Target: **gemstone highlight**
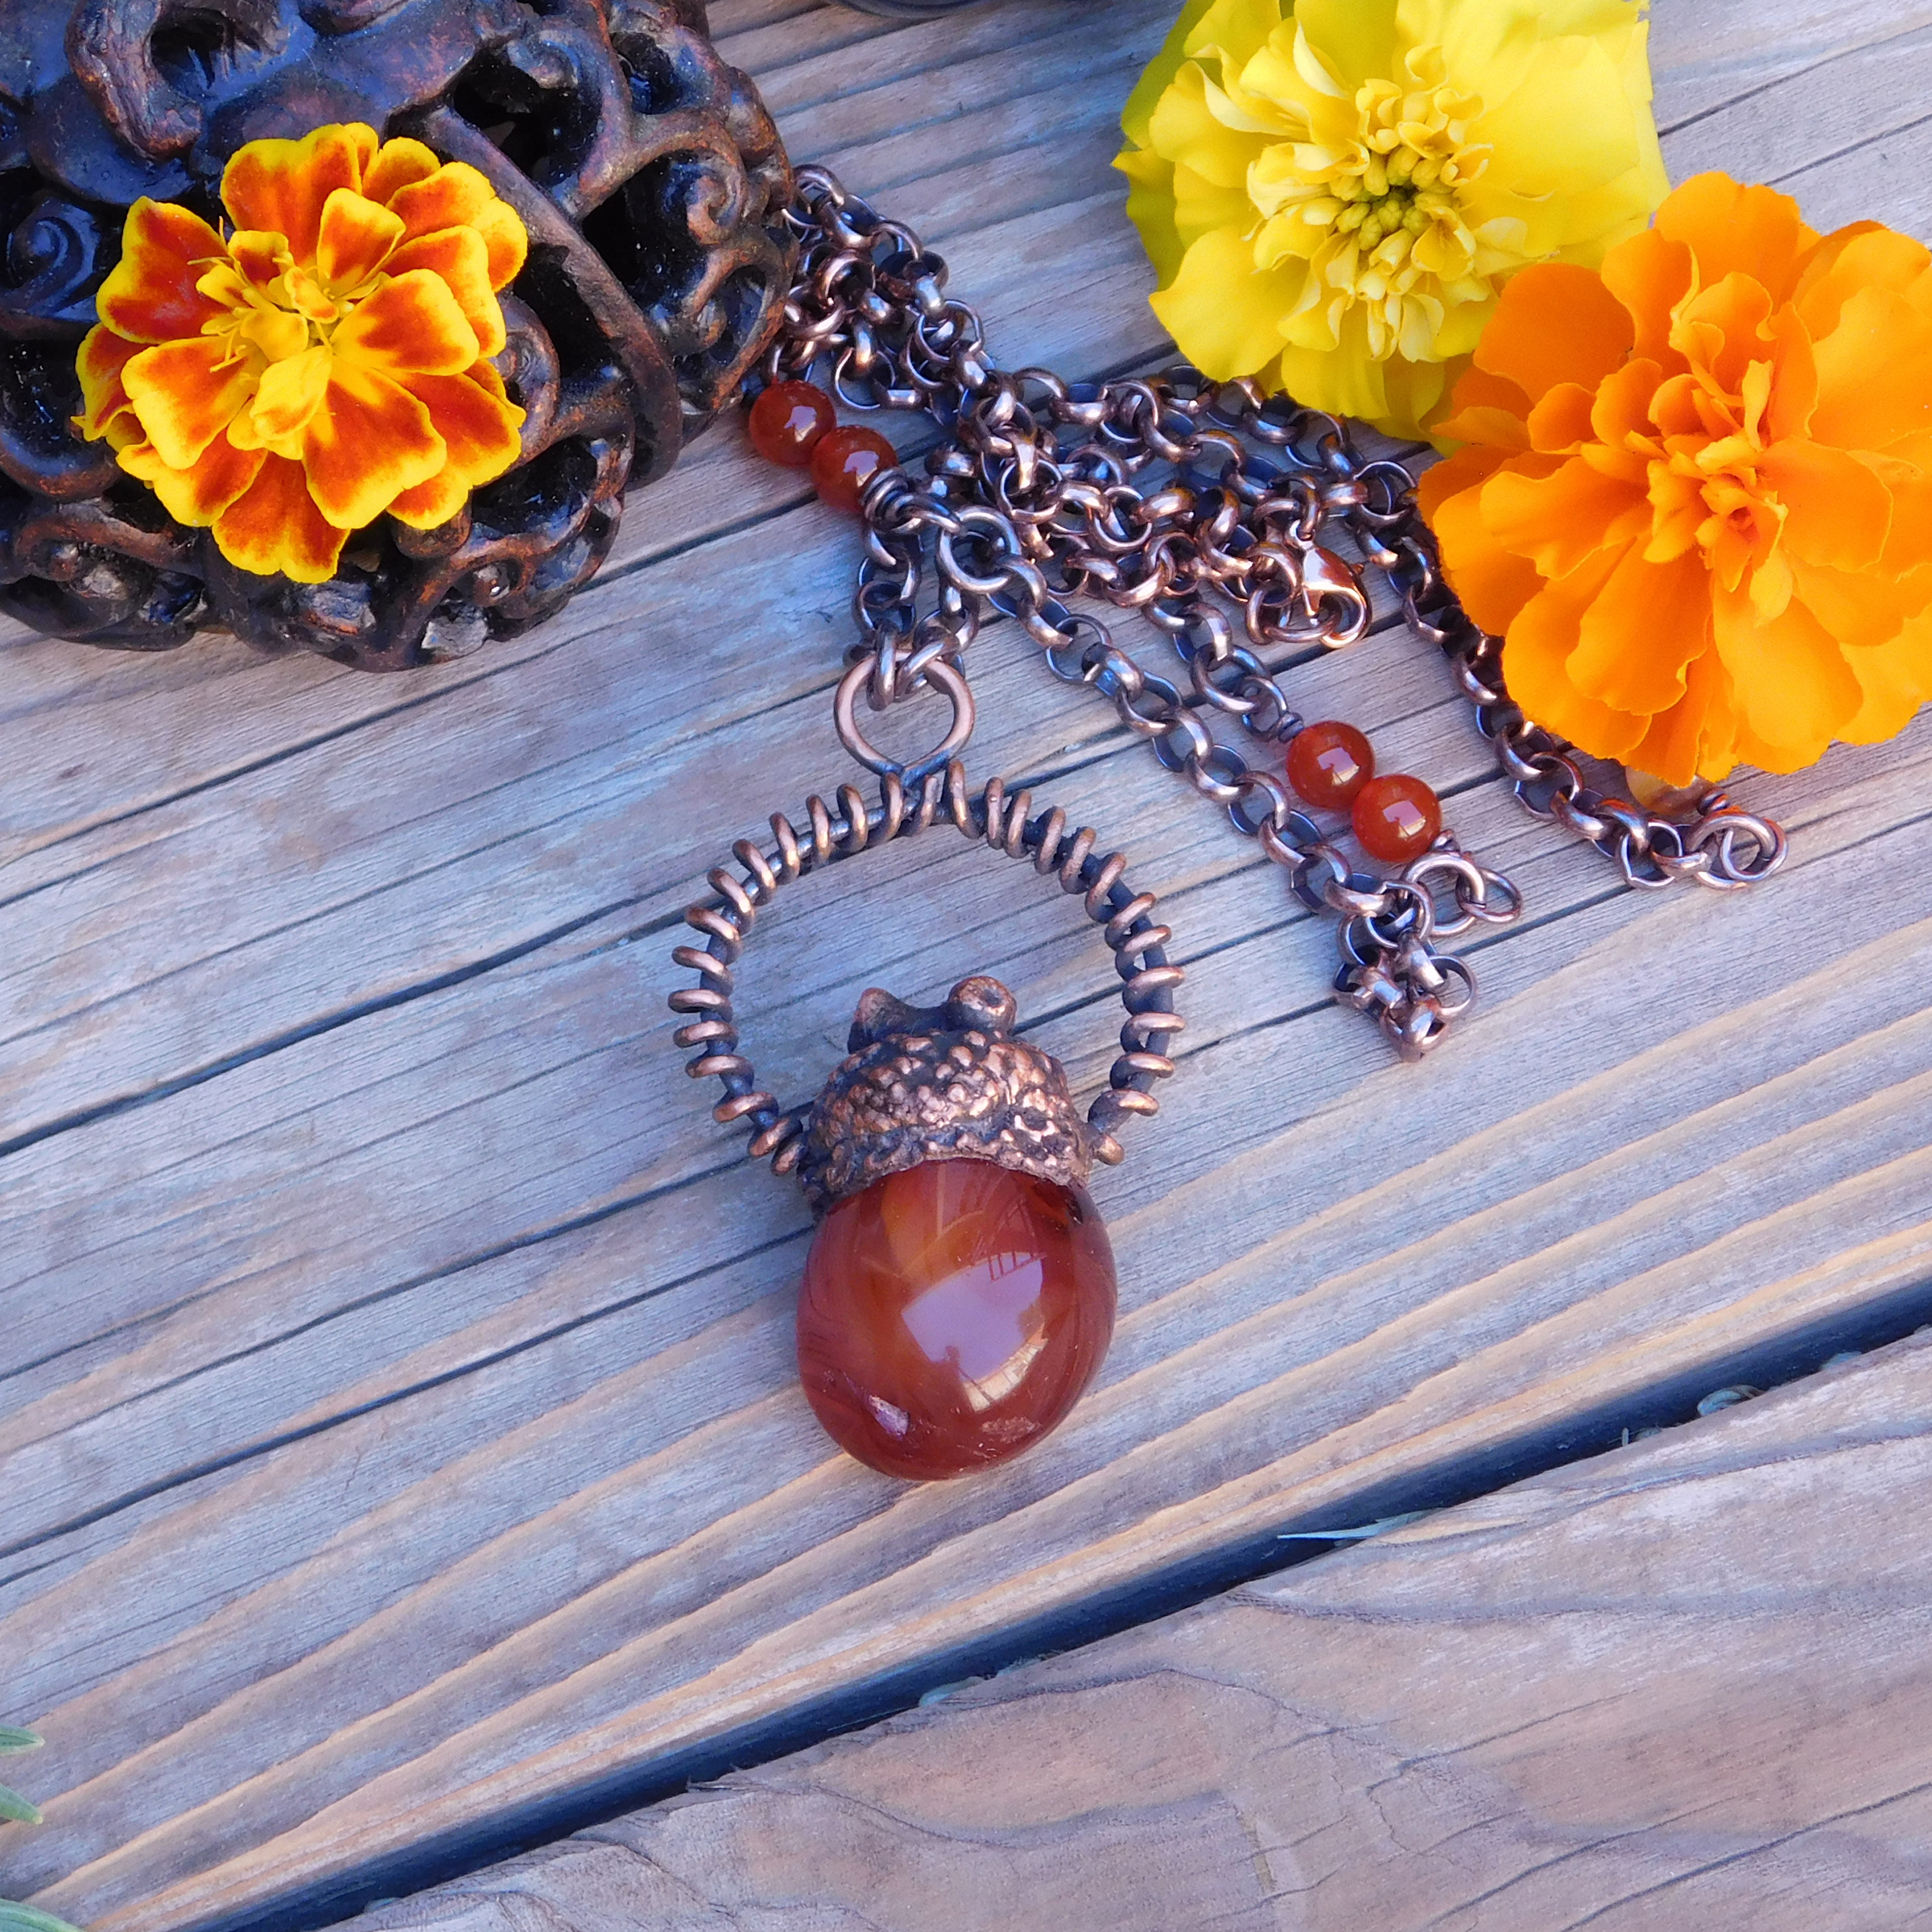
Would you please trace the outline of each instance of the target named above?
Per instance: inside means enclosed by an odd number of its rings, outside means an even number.
[[[1356,796],[1351,814],[1352,828],[1360,844],[1371,857],[1388,865],[1404,865],[1428,851],[1441,829],[1441,807],[1434,791],[1422,781],[1406,774],[1393,774],[1369,779]]]
[[[888,1475],[924,1480],[962,1475],[1008,1460],[1046,1434],[1064,1418],[1096,1374],[1111,1337],[1117,1294],[1111,1243],[1087,1194],[979,1159],[932,1160],[890,1175],[833,1207],[820,1226],[807,1258],[798,1315],[799,1368],[807,1397],[827,1432],[854,1458]]]
[[[1290,741],[1286,759],[1286,776],[1292,788],[1305,803],[1316,809],[1345,811],[1374,773],[1374,758],[1368,739],[1360,730],[1340,720],[1323,720],[1307,724]]]

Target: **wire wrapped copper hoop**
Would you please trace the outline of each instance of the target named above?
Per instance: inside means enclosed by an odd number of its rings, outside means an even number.
[[[1184,971],[1166,960],[1170,928],[1154,921],[1155,895],[1135,892],[1124,877],[1127,861],[1118,852],[1096,856],[1097,835],[1088,827],[1071,831],[1058,807],[1035,812],[1030,791],[1008,795],[997,777],[972,793],[957,759],[925,778],[913,796],[894,774],[881,778],[877,803],[869,806],[853,785],[837,787],[836,809],[815,793],[807,800],[803,828],[779,813],[771,818],[772,850],[741,839],[732,849],[742,877],[720,865],[707,874],[716,898],[687,908],[684,920],[705,942],[674,949],[675,963],[700,974],[700,984],[671,993],[671,1009],[688,1018],[673,1036],[679,1048],[696,1050],[686,1071],[694,1078],[716,1075],[724,1092],[712,1115],[722,1125],[743,1121],[750,1130],[749,1152],[782,1174],[798,1164],[811,1103],[786,1108],[758,1084],[753,1062],[741,1052],[733,1004],[736,964],[755,916],[787,881],[946,819],[967,838],[1031,863],[1040,875],[1055,874],[1064,892],[1077,894],[1114,954],[1125,1018],[1106,1090],[1087,1109],[1093,1158],[1113,1165],[1123,1158],[1114,1130],[1126,1117],[1158,1112],[1152,1088],[1174,1070],[1161,1045],[1184,1025],[1172,1001]]]

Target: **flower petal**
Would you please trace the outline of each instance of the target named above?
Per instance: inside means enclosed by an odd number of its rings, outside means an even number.
[[[1492,635],[1502,635],[1525,605],[1542,589],[1543,580],[1534,564],[1503,548],[1492,535],[1483,518],[1481,485],[1500,465],[1503,452],[1471,447],[1425,473],[1420,481],[1418,500],[1442,547],[1448,580],[1473,621]],[[1534,458],[1532,473],[1555,468],[1553,460]]]
[[[1394,0],[1297,0],[1289,11],[1307,43],[1351,93],[1365,80],[1390,76],[1399,70],[1398,8]]]
[[[477,336],[481,356],[487,357],[500,353],[507,340],[501,306],[493,289],[488,249],[482,236],[472,228],[453,228],[408,240],[398,248],[388,264],[390,273],[398,276],[417,270],[432,272],[445,283]]]
[[[1571,215],[1577,200],[1590,190],[1637,170],[1642,158],[1639,126],[1648,119],[1647,104],[1627,97],[1612,54],[1602,43],[1567,35],[1534,47],[1521,72],[1520,83],[1505,97],[1493,99],[1469,129],[1469,139],[1518,160],[1530,198],[1550,200],[1560,214]],[[1556,233],[1547,238],[1558,247],[1583,237],[1575,233]]]
[[[1624,754],[1629,764],[1674,785],[1689,785],[1695,778],[1721,781],[1737,763],[1736,725],[1731,680],[1715,650],[1693,658],[1687,666],[1684,693],[1678,703],[1653,716],[1641,741]]]
[[[415,375],[402,378],[402,386],[427,407],[431,425],[447,445],[448,461],[472,487],[493,480],[509,469],[522,454],[518,431],[526,412],[506,399],[497,374],[485,361],[464,375],[452,377]],[[479,379],[479,370],[494,380]]]
[[[213,535],[222,555],[237,568],[260,575],[282,574],[297,582],[321,583],[333,576],[349,530],[332,526],[316,508],[301,464],[276,456],[266,456],[253,484],[214,521]]]
[[[250,440],[286,458],[298,459],[304,453],[306,430],[323,402],[330,379],[334,359],[327,346],[317,345],[272,365],[263,374],[250,413]]]
[[[337,357],[324,400],[310,419],[304,436],[303,464],[319,511],[330,523],[354,529],[374,520],[398,494],[434,477],[445,465],[446,446],[432,426],[427,407],[387,376]]]
[[[1758,461],[1760,481],[1774,492],[1786,511],[1783,541],[1796,559],[1846,570],[1860,570],[1876,564],[1884,551],[1892,514],[1892,497],[1885,484],[1865,464],[1843,451],[1816,443],[1790,441],[1774,444]]]
[[[226,345],[215,337],[199,336],[149,348],[126,363],[122,378],[140,423],[166,464],[178,469],[191,466],[253,395],[258,378],[246,361],[229,360]]]
[[[1767,359],[1772,344],[1764,328],[1773,309],[1770,292],[1753,276],[1733,271],[1706,285],[1681,304],[1671,330],[1671,344],[1695,370],[1708,370],[1722,390],[1736,394],[1742,390],[1745,370],[1751,362]]]
[[[122,452],[118,459],[122,469],[149,485],[171,518],[190,527],[208,527],[251,485],[265,459],[261,451],[238,449],[225,433],[216,437],[192,465],[178,470],[162,462],[152,444],[143,444]]]
[[[1630,316],[1595,272],[1561,263],[1541,263],[1525,269],[1506,286],[1476,353],[1476,367],[1515,382],[1533,404],[1558,382],[1575,382],[1591,386],[1624,361],[1635,341]]]
[[[1483,489],[1482,513],[1490,534],[1504,549],[1530,559],[1546,578],[1563,578],[1608,542],[1622,541],[1650,524],[1650,508],[1643,491],[1623,480],[1606,477],[1581,457],[1572,457],[1544,478],[1525,474],[1516,466],[1492,477]],[[1619,526],[1636,519],[1633,529]]]
[[[470,493],[470,486],[463,473],[452,464],[447,464],[435,477],[398,494],[388,507],[388,514],[406,526],[423,530],[434,530],[448,522],[465,506]]]
[[[442,163],[431,175],[398,187],[388,198],[387,205],[404,221],[408,238],[448,228],[474,225],[484,209],[497,197],[486,176],[466,163],[452,162]]]
[[[1652,229],[1618,244],[1605,255],[1600,271],[1604,285],[1627,310],[1636,328],[1633,355],[1656,364],[1666,373],[1679,373],[1686,365],[1669,345],[1673,312],[1693,286],[1696,272],[1694,254],[1687,243],[1670,239]]]
[[[1904,728],[1932,691],[1932,617],[1922,617],[1893,642],[1850,653],[1847,660],[1864,696],[1859,712],[1839,729],[1839,737],[1849,743],[1872,743],[1891,738]]]
[[[1860,287],[1881,287],[1892,289],[1922,309],[1929,277],[1932,277],[1932,255],[1921,242],[1873,222],[1852,223],[1827,237],[1807,257],[1793,299],[1796,312],[1814,337],[1825,336],[1836,327],[1845,301]]]
[[[423,142],[404,136],[384,141],[364,170],[361,191],[369,198],[386,206],[398,189],[432,175],[442,164],[439,157]]]
[[[1552,386],[1535,406],[1529,421],[1531,446],[1542,453],[1571,453],[1593,436],[1592,414],[1596,391],[1579,383],[1563,382]]]
[[[1794,559],[1790,564],[1794,594],[1839,642],[1858,653],[1889,642],[1922,608],[1926,593],[1922,588],[1884,578],[1870,571],[1847,572]]]
[[[1728,591],[1718,587],[1713,599],[1715,644],[1732,680],[1743,725],[1740,749],[1769,770],[1790,770],[1815,761],[1864,704],[1863,692],[1835,640],[1804,604],[1793,600],[1770,621],[1760,621],[1747,590]]]
[[[1810,422],[1812,438],[1846,449],[1882,450],[1901,438],[1932,428],[1932,323],[1892,290],[1868,287],[1854,293],[1843,303],[1838,327],[1812,348],[1818,381],[1818,399]]]
[[[1534,406],[1517,384],[1473,365],[1457,380],[1451,400],[1453,413],[1436,423],[1434,433],[1439,444],[1484,443],[1512,450],[1527,451],[1530,446],[1527,420]]]
[[[1645,715],[1623,713],[1580,691],[1567,674],[1567,661],[1578,646],[1580,623],[1624,553],[1615,547],[1597,551],[1568,576],[1548,584],[1525,605],[1508,629],[1501,660],[1511,697],[1533,720],[1604,757],[1622,758],[1643,737],[1649,721]]]
[[[1196,365],[1216,381],[1252,374],[1279,355],[1282,347],[1282,320],[1292,310],[1307,271],[1298,260],[1282,269],[1263,271],[1255,266],[1252,246],[1243,235],[1220,229],[1202,236],[1188,248],[1173,283],[1150,298],[1155,312]]]
[[[244,283],[251,287],[266,289],[282,272],[282,258],[287,250],[287,238],[278,233],[257,230],[236,230],[228,238],[228,254],[234,270]]]
[[[296,262],[307,266],[316,256],[324,210],[330,195],[339,188],[359,189],[364,168],[378,151],[375,130],[361,122],[320,126],[299,140],[266,138],[250,142],[237,151],[223,174],[222,201],[237,229],[277,231],[285,237]]]
[[[101,285],[96,303],[101,320],[118,332],[141,343],[156,344],[198,335],[204,323],[225,312],[221,306],[200,293],[195,284],[212,262],[226,258],[221,237],[208,223],[186,208],[142,198],[134,203],[124,226],[122,258]]]
[[[1112,165],[1127,177],[1130,184],[1126,204],[1127,217],[1138,232],[1158,283],[1165,284],[1174,279],[1185,250],[1175,217],[1175,164],[1157,155],[1130,147],[1117,155]]]
[[[1567,673],[1581,691],[1620,712],[1652,714],[1669,709],[1683,696],[1688,664],[1711,648],[1711,577],[1702,556],[1690,552],[1664,564],[1647,561],[1640,546],[1633,543],[1579,621],[1577,647],[1568,661]]]
[[[336,329],[331,343],[339,363],[352,362],[391,375],[410,374],[456,374],[465,370],[479,357],[477,335],[441,277],[428,270],[419,270],[391,279],[358,305]]]
[[[490,286],[499,291],[510,284],[522,270],[527,256],[528,233],[522,219],[510,205],[499,197],[485,206],[473,219],[472,226],[483,237],[487,251]]]
[[[1819,237],[1802,221],[1796,200],[1768,187],[1743,185],[1723,173],[1707,172],[1682,183],[1657,211],[1656,232],[1666,240],[1686,242],[1696,254],[1701,285],[1708,287],[1736,270],[1764,284],[1776,302],[1787,299],[1797,279],[1798,264]]]
[[[119,335],[103,324],[95,326],[83,340],[76,357],[76,370],[81,386],[83,411],[73,421],[79,435],[91,440],[106,438],[110,426],[119,421],[136,427],[122,375],[126,362],[144,350],[142,344]]]
[[[316,254],[316,277],[332,295],[353,289],[385,266],[403,234],[403,223],[392,212],[354,190],[339,188],[330,193],[323,208]]]

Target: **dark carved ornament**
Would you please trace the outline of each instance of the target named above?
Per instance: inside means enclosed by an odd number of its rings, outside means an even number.
[[[0,0],[0,609],[42,631],[127,649],[172,649],[202,626],[229,630],[266,651],[313,650],[364,669],[401,669],[522,631],[554,614],[603,561],[617,531],[625,488],[657,478],[726,400],[778,326],[796,250],[783,217],[791,177],[776,130],[748,79],[719,59],[696,0]],[[510,344],[497,363],[526,416],[519,463],[439,529],[414,530],[387,517],[352,538],[336,577],[313,586],[241,571],[222,559],[208,534],[177,525],[102,443],[80,440],[68,421],[80,403],[74,358],[136,198],[181,202],[217,221],[222,168],[243,143],[356,120],[480,168],[530,231],[529,262],[503,300]]]

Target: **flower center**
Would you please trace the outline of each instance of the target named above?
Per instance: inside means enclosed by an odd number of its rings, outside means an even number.
[[[1356,91],[1356,133],[1344,142],[1295,141],[1271,144],[1250,165],[1247,188],[1263,220],[1254,237],[1257,266],[1271,269],[1293,255],[1312,264],[1298,313],[1326,308],[1334,325],[1350,307],[1361,306],[1372,353],[1426,356],[1449,302],[1488,297],[1488,276],[1508,259],[1484,246],[1465,217],[1464,193],[1485,173],[1492,151],[1468,139],[1469,126],[1483,110],[1480,97],[1441,85],[1404,87],[1374,79]],[[1410,56],[1412,80],[1441,68],[1425,52]]]
[[[379,268],[357,262],[340,266],[325,279],[321,265],[298,262],[279,233],[242,231],[228,237],[228,254],[209,258],[196,287],[225,311],[202,324],[203,333],[223,345],[222,369],[239,371],[252,390],[229,426],[229,440],[238,448],[261,448],[290,458],[299,455],[303,432],[326,392],[336,355],[332,340],[342,323],[387,279]]]
[[[212,259],[197,284],[199,291],[225,306],[229,313],[204,324],[204,332],[226,341],[229,361],[250,359],[251,353],[265,362],[284,361],[315,346],[326,346],[337,324],[379,283],[377,275],[360,276],[353,287],[328,290],[283,247],[272,252],[254,250]]]
[[[1662,561],[1695,545],[1727,591],[1748,583],[1753,602],[1767,618],[1780,613],[1791,595],[1790,572],[1780,547],[1788,510],[1763,473],[1769,441],[1765,423],[1773,379],[1773,365],[1760,358],[1735,366],[1736,358],[1697,329],[1678,328],[1671,338],[1692,360],[1691,369],[1659,384],[1649,403],[1652,431],[1634,430],[1625,440],[1646,462],[1652,514],[1651,557]]]

